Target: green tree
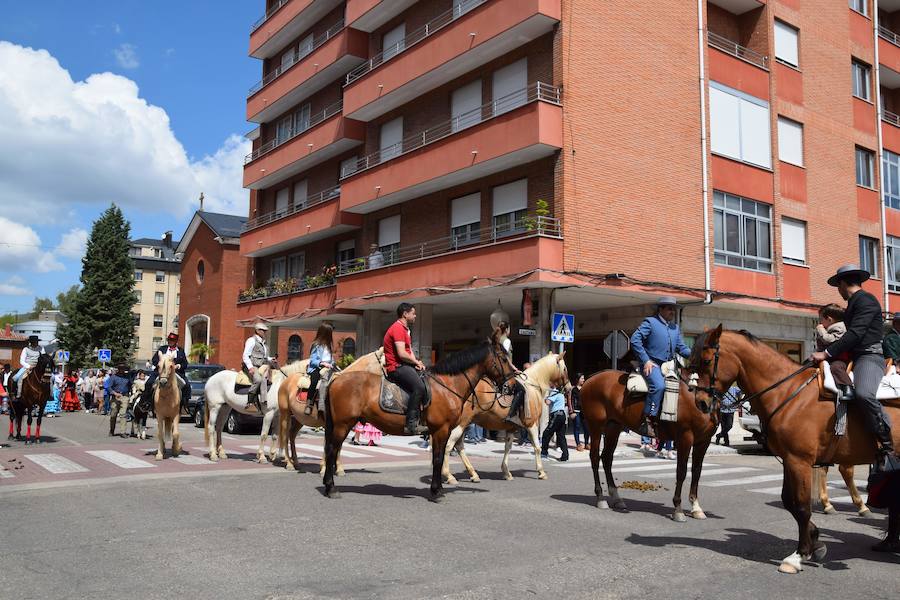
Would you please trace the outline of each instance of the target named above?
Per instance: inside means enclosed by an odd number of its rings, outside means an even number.
[[[59,336],[63,348],[72,351],[72,363],[77,366],[94,363],[93,351],[94,347],[111,349],[113,363],[131,360],[134,331],[131,309],[134,303],[133,286],[134,264],[128,253],[129,247],[130,224],[126,221],[119,207],[111,205],[93,225],[82,262],[81,287],[74,295],[74,301],[69,305],[68,323],[60,327]]]
[[[32,313],[35,319],[44,310],[54,310],[54,304],[51,298],[36,297],[33,304]]]
[[[73,284],[67,291],[57,294],[56,307],[62,314],[68,317],[74,312],[75,305],[80,287],[78,284]]]

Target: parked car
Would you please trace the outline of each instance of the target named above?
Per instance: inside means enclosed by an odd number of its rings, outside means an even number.
[[[742,402],[739,411],[739,422],[741,427],[752,435],[752,437],[755,441],[760,442],[761,428],[759,417],[757,415],[751,414],[751,408],[749,402]]]
[[[262,428],[263,417],[259,415],[246,415],[235,410],[231,410],[223,427],[223,431],[230,434],[235,434],[243,432],[259,434]],[[194,423],[197,428],[203,428],[205,416],[205,397],[201,396],[198,401],[193,416]]]
[[[208,379],[214,374],[225,369],[224,365],[214,364],[189,364],[185,374],[186,378],[190,384],[191,388],[191,395],[186,404],[186,408],[192,419],[196,422],[196,417],[198,410],[198,405],[201,413],[203,407],[199,405],[204,396],[205,385]]]

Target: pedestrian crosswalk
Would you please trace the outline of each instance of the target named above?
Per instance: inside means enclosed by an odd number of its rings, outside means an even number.
[[[36,464],[52,474],[67,474],[83,472],[88,472],[89,469],[69,459],[54,453],[49,453],[45,454],[28,454],[23,457]]]
[[[118,451],[105,450],[101,451],[87,451],[86,453],[106,461],[121,468],[126,469],[155,468],[155,464],[133,457]]]

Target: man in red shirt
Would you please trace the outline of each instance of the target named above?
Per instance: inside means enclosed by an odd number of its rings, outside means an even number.
[[[409,435],[420,435],[428,432],[428,428],[419,423],[421,406],[426,391],[424,382],[417,372],[425,369],[424,364],[415,357],[411,345],[409,326],[414,323],[416,316],[415,308],[407,303],[401,303],[396,310],[398,318],[388,329],[384,337],[383,344],[385,359],[385,367],[388,379],[402,388],[410,395],[406,418],[405,433]]]

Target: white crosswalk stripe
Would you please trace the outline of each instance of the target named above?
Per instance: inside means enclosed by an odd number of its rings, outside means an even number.
[[[5,469],[0,469],[0,479],[10,478],[14,478],[14,474],[11,472]]]
[[[703,470],[701,478],[701,484],[703,477],[713,477],[722,475],[752,471],[756,471],[757,469],[750,467],[731,467],[727,468],[712,468]],[[651,473],[646,476],[651,479],[656,478],[665,478],[670,479],[676,477],[676,473]],[[714,467],[714,465],[709,465],[710,467]]]
[[[156,464],[145,461],[128,455],[121,452],[109,450],[102,450],[98,451],[88,451],[86,453],[111,463],[121,468],[126,469],[155,468]]]
[[[776,495],[780,495],[782,492],[782,486],[780,485],[778,486],[770,487],[766,488],[752,489],[747,491],[757,493]]]
[[[295,445],[300,448],[316,453],[316,458],[320,457],[323,450],[322,446],[310,444],[299,443]],[[344,446],[341,451],[341,455],[348,458],[372,458],[372,456],[367,454],[346,450]]]
[[[701,484],[712,487],[740,485],[746,485],[780,480],[783,478],[783,474],[778,474],[761,475],[742,478],[726,480],[706,482],[705,483],[701,477]],[[702,475],[706,475],[705,471]]]
[[[53,474],[67,474],[74,473],[89,472],[89,469],[57,454],[27,454],[23,456]]]
[[[847,486],[843,480],[835,480],[827,482],[827,487],[837,489],[847,489]],[[858,488],[862,489],[867,485],[867,481],[863,480],[854,480],[854,482]]]
[[[674,467],[677,462],[663,459],[649,458],[639,458],[637,459],[614,460],[613,467],[614,472],[623,467],[627,467],[633,465],[643,465],[650,466],[661,465]],[[589,461],[572,461],[559,466],[566,468],[575,468],[579,467],[590,466],[591,462]]]
[[[363,448],[365,452],[371,452],[377,454],[382,454],[392,456],[418,456],[418,454],[413,452],[404,451],[387,448],[380,446],[364,446]]]
[[[676,464],[672,461],[661,461],[657,464],[635,466],[630,466],[620,467],[614,462],[612,469],[614,475],[621,473],[628,473],[647,472],[658,471],[675,470]],[[568,464],[559,465],[565,468],[571,468],[585,466],[590,466],[590,463],[568,463]],[[711,463],[705,463],[703,467],[715,467],[719,465]]]
[[[214,463],[205,458],[194,455],[180,455],[182,456],[175,457],[174,460],[182,464],[189,465],[210,465]]]

